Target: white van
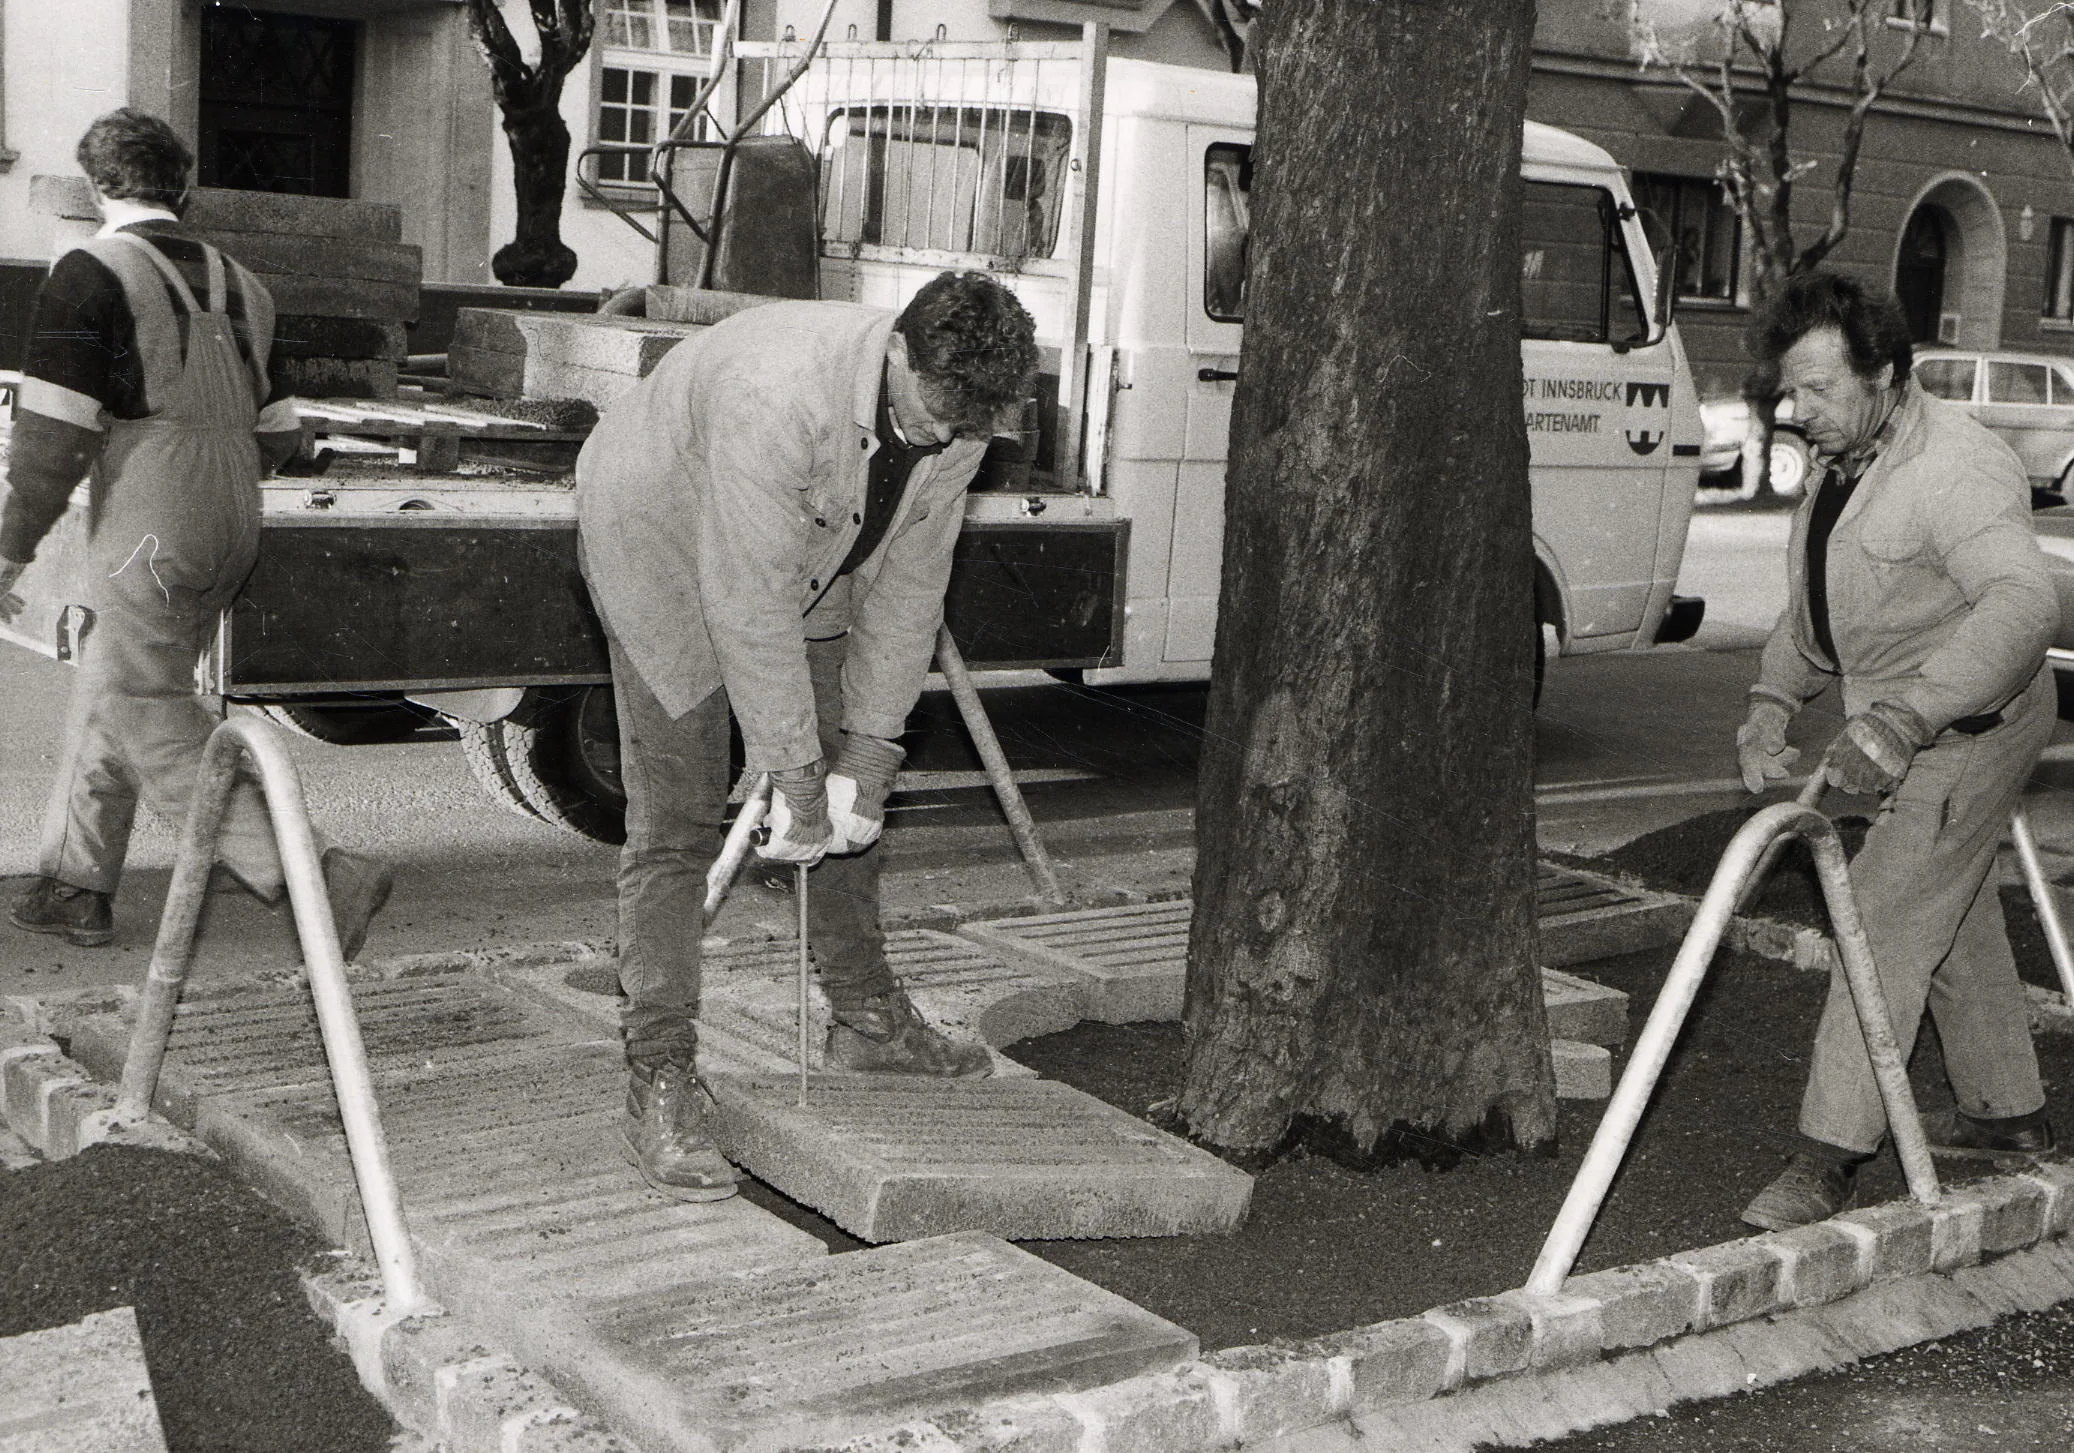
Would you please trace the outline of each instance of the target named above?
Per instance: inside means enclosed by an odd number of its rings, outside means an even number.
[[[1106,650],[1029,662],[1081,666],[1092,684],[1202,678],[1209,668],[1219,584],[1226,442],[1241,345],[1255,91],[1254,78],[1118,58],[1107,61],[1100,107],[1101,151],[1092,169],[1078,130],[1088,110],[1081,48],[1008,44],[830,45],[767,123],[796,135],[821,162],[824,295],[896,307],[942,266],[984,266],[1005,277],[1061,352],[1058,421],[1043,453],[1077,450],[1078,459],[1044,459],[1021,487],[975,489],[968,508],[972,528],[1110,527],[1119,614],[1081,605],[1114,629]],[[1536,614],[1562,653],[1612,650],[1691,635],[1700,603],[1671,608],[1699,466],[1697,397],[1675,329],[1650,314],[1656,271],[1622,171],[1599,146],[1532,122],[1524,135],[1523,355],[1537,562]],[[1078,231],[1090,170],[1099,176],[1092,238]],[[777,65],[799,51],[783,44],[741,47]],[[1075,559],[1084,591],[1091,552]],[[1086,327],[1074,327],[1083,293]]]

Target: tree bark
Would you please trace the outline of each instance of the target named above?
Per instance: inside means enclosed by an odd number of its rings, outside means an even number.
[[[1291,0],[1266,6],[1253,34],[1261,85],[1248,310],[1231,440],[1221,602],[1197,809],[1198,858],[1186,1001],[1189,1055],[1177,1112],[1192,1134],[1218,1147],[1268,1156],[1302,1142],[1358,1165],[1408,1158],[1445,1166],[1465,1151],[1554,1148],[1553,1076],[1535,953],[1531,687],[1536,636],[1520,339],[1520,157],[1533,0]]]
[[[503,126],[513,163],[516,225],[514,239],[497,250],[492,259],[492,272],[504,285],[558,288],[574,275],[579,258],[560,238],[559,230],[568,170],[570,135],[555,103],[545,105],[505,111]]]
[[[492,256],[492,273],[507,286],[559,287],[574,274],[578,259],[558,235],[567,178],[570,136],[558,109],[564,78],[588,51],[594,31],[592,0],[531,0],[528,7],[538,44],[537,59],[528,63],[507,24],[497,0],[465,0],[471,37],[488,67],[514,167],[515,237]]]

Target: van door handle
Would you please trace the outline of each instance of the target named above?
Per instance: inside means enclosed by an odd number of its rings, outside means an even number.
[[[1202,367],[1198,369],[1197,377],[1199,381],[1210,382],[1236,381],[1239,376],[1237,370],[1229,370],[1212,367]]]

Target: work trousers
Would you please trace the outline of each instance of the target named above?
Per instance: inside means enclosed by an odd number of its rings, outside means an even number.
[[[205,745],[221,718],[220,704],[195,694],[196,665],[228,592],[212,595],[170,585],[162,590],[97,593],[100,604],[81,649],[57,782],[42,825],[40,874],[74,887],[112,894],[119,884],[140,799],[174,826],[184,825]],[[258,785],[242,772],[232,789],[218,839],[217,858],[262,899],[277,900],[286,884],[272,828]]]
[[[610,645],[621,748],[621,773],[627,797],[627,837],[618,869],[619,977],[623,993],[622,1030],[630,1062],[690,1065],[696,1048],[706,874],[718,855],[730,785],[729,708],[724,688],[676,719],[659,704],[615,640]],[[827,858],[810,871],[809,945],[830,1004],[845,1009],[898,987],[886,960],[879,918],[880,848],[877,844],[856,855]],[[806,643],[824,760],[833,763],[840,749],[843,702],[840,675],[848,638]]]
[[[1902,1057],[1910,1056],[1926,1006],[1936,1025],[1948,1076],[1961,1112],[1992,1119],[2039,1110],[2044,1099],[2029,1029],[2026,997],[2010,951],[1994,869],[2001,838],[2055,721],[2055,692],[2048,672],[2042,672],[2005,712],[2004,724],[1974,738],[1947,732],[1915,756],[1901,785],[1883,805],[1849,871]],[[1841,968],[1834,971],[1816,1039],[1799,1125],[1804,1135],[1864,1154],[1878,1149],[1888,1123]]]

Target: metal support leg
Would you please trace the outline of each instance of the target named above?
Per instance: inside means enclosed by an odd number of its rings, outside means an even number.
[[[1730,842],[1661,991],[1524,1289],[1548,1295],[1560,1290],[1597,1215],[1748,880],[1761,871],[1775,841],[1795,833],[1810,840],[1844,968],[1887,1117],[1912,1195],[1920,1202],[1935,1203],[1942,1195],[1920,1126],[1886,1002],[1859,917],[1842,846],[1833,824],[1810,805],[1778,804],[1753,816]]]
[[[1058,875],[1020,792],[960,652],[947,628],[939,629],[937,660],[975,745],[1028,870],[1042,896],[1049,904],[1062,905],[1066,900]]]
[[[2064,1005],[2074,1010],[2074,951],[2070,951],[2066,928],[2050,883],[2045,874],[2036,840],[2024,808],[2020,805],[2011,817],[2011,833],[2028,887],[2060,980]]]
[[[181,990],[193,960],[197,920],[214,860],[221,819],[242,758],[249,757],[259,774],[275,836],[359,1193],[388,1303],[407,1316],[432,1307],[420,1285],[345,973],[332,911],[298,775],[274,728],[251,716],[232,716],[216,728],[205,748],[123,1073],[116,1112],[117,1120],[142,1121],[153,1103]]]

